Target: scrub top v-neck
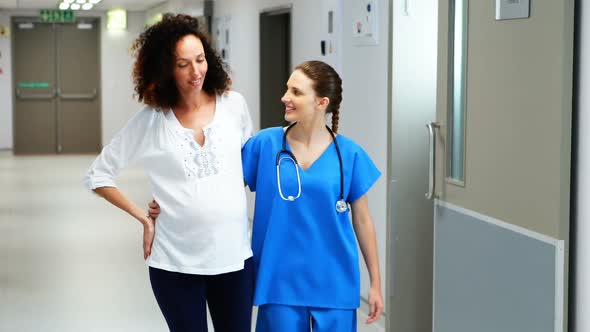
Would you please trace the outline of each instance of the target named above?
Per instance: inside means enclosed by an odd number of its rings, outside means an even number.
[[[256,192],[256,197],[252,241],[256,273],[255,305],[276,304],[348,309],[357,308],[360,303],[360,283],[357,245],[349,213],[337,213],[335,203],[340,197],[340,174],[338,157],[333,141],[327,148],[305,171],[300,166],[301,196],[292,202],[281,198],[278,192],[276,165],[276,155],[282,148],[283,128],[275,127],[263,130],[249,140],[242,150],[243,169],[245,181],[251,190]],[[363,149],[348,138],[338,134],[336,138],[342,155],[344,182],[344,196],[347,202],[354,202],[368,191],[380,176],[380,172]],[[280,169],[281,186],[285,196],[297,194],[297,175],[292,162],[282,162]]]

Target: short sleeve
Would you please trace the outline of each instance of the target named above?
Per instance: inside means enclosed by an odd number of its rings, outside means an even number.
[[[241,101],[242,106],[241,113],[241,135],[242,141],[241,139],[242,148],[244,145],[253,134],[253,126],[252,121],[247,104],[245,99],[241,95]]]
[[[259,135],[255,135],[248,140],[245,144],[242,149],[242,164],[243,168],[244,180],[252,192],[256,192],[256,185],[258,169],[260,153],[260,139]]]
[[[351,174],[351,184],[347,200],[347,202],[352,203],[367,193],[381,175],[381,173],[365,151],[363,149],[359,148],[357,152],[355,153],[353,167]]]
[[[144,109],[136,114],[133,118],[128,121],[124,128],[119,131],[114,137],[109,144],[104,147],[100,154],[94,161],[88,170],[83,180],[85,187],[90,190],[102,187],[117,187],[114,181],[120,170],[136,160],[143,154],[145,149],[144,144],[148,124],[155,111],[150,109]]]

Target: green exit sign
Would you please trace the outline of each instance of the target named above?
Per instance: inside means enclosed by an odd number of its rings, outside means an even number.
[[[40,15],[41,21],[47,23],[72,23],[75,21],[74,12],[73,10],[67,10],[50,9],[46,10],[41,10]]]

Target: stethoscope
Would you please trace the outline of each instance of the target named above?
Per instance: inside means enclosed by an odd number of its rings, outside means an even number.
[[[277,183],[279,194],[282,199],[286,201],[294,201],[301,196],[301,184],[299,170],[299,165],[295,157],[292,152],[286,149],[286,139],[288,131],[297,124],[295,122],[287,127],[284,133],[282,141],[282,148],[276,155],[276,161]],[[290,196],[285,197],[282,191],[280,177],[280,165],[283,160],[288,160],[294,164],[296,171],[298,187],[297,196]],[[344,199],[344,180],[342,159],[338,143],[334,134],[330,128],[327,125],[326,128],[332,136],[338,157],[340,169],[340,199],[336,203],[336,212],[341,213],[345,212],[349,209],[346,202]],[[284,154],[289,155],[281,157]]]

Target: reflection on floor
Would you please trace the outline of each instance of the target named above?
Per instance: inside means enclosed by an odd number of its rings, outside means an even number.
[[[168,331],[151,291],[146,267],[142,258],[141,229],[136,221],[85,190],[81,184],[81,179],[94,156],[47,156],[15,157],[9,152],[0,152],[0,331],[43,332]],[[135,202],[143,206],[150,198],[147,182],[140,169],[123,171],[118,180],[119,188]],[[359,332],[384,331],[382,327],[363,324],[367,316],[359,310]]]

